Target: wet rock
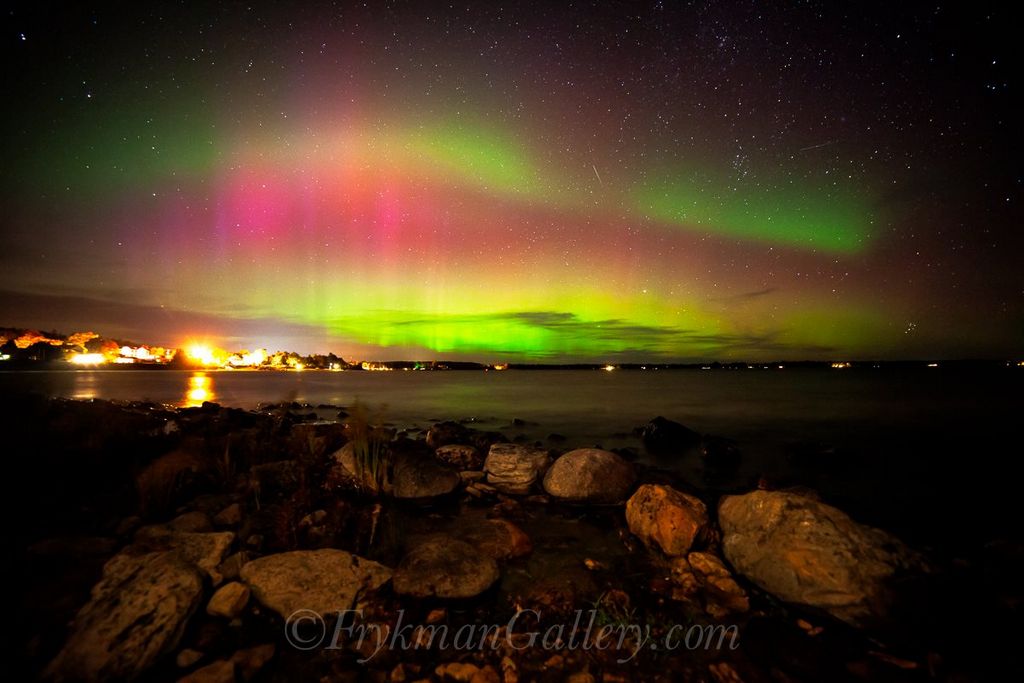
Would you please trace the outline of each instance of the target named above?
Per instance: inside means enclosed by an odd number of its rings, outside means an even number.
[[[336,450],[344,444],[346,438],[344,425],[339,422],[328,422],[316,421],[296,424],[291,427],[290,436],[294,449],[293,453],[307,454],[314,458],[318,458]]]
[[[479,470],[483,464],[483,458],[478,450],[475,446],[464,444],[449,444],[437,448],[435,452],[435,457],[443,463],[459,470]]]
[[[238,503],[234,503],[221,510],[214,518],[213,523],[220,527],[233,527],[239,525],[242,520],[242,506]]]
[[[45,677],[55,681],[127,680],[136,678],[160,657],[177,646],[188,619],[200,602],[203,592],[203,580],[198,571],[173,553],[155,553],[136,556],[122,553],[110,560],[104,567],[102,580],[92,589],[91,598],[75,617],[69,638],[61,651],[47,669]]]
[[[213,526],[209,517],[203,512],[195,511],[180,515],[167,523],[166,527],[174,531],[198,533],[203,533],[213,531]]]
[[[235,667],[234,663],[228,660],[218,660],[199,669],[186,676],[179,679],[177,683],[235,683]]]
[[[407,499],[427,499],[447,495],[457,489],[461,482],[458,472],[442,465],[432,459],[410,455],[403,455],[398,457],[394,465],[392,487],[392,493],[396,498]]]
[[[418,598],[472,598],[487,590],[499,578],[499,571],[495,560],[464,541],[449,537],[433,537],[413,547],[395,570],[393,588],[397,594]]]
[[[476,548],[479,552],[483,553],[497,560],[506,560],[520,557],[530,554],[533,549],[531,541],[528,535],[516,525],[505,519],[486,519],[477,523],[465,524],[452,530],[452,535]]]
[[[276,647],[274,643],[265,644],[240,650],[231,657],[231,661],[235,663],[240,678],[244,681],[248,681],[254,678],[259,672],[274,656],[276,652]]]
[[[496,443],[491,446],[484,465],[488,482],[501,492],[516,495],[524,495],[530,492],[535,482],[544,475],[551,462],[546,450],[532,447],[506,443]]]
[[[162,525],[154,525],[141,528],[135,535],[133,544],[124,551],[133,554],[140,554],[158,551],[172,551],[188,562],[195,565],[208,574],[215,585],[219,584],[223,579],[217,568],[234,540],[234,534],[230,532],[221,532],[201,533],[176,531]]]
[[[782,491],[756,491],[745,495],[725,497],[719,505],[719,520],[724,534],[723,549],[725,556],[736,569],[766,591],[785,601],[822,609],[851,625],[863,625],[884,616],[891,598],[890,582],[899,575],[923,569],[923,560],[897,539],[880,530],[859,524],[840,510],[804,496]]]
[[[426,443],[431,449],[435,449],[450,445],[469,445],[475,447],[479,453],[485,453],[491,445],[504,440],[503,436],[496,432],[477,430],[455,422],[439,422],[429,428],[426,435]]]
[[[642,428],[641,437],[645,446],[649,452],[657,454],[679,454],[695,448],[700,444],[701,438],[700,434],[677,422],[658,416]]]
[[[623,501],[628,497],[636,478],[633,466],[612,452],[594,448],[584,448],[571,451],[558,458],[548,470],[543,481],[544,490],[552,496],[565,501],[592,503],[614,503]]]
[[[250,589],[244,583],[232,582],[224,585],[215,592],[207,605],[207,611],[208,615],[232,619],[240,615],[246,606],[250,596]]]
[[[426,442],[429,447],[435,450],[443,446],[458,444],[464,444],[468,442],[473,438],[474,430],[456,422],[448,421],[433,424],[427,432]]]
[[[721,619],[731,614],[744,613],[749,610],[749,600],[745,592],[736,582],[729,571],[718,557],[709,553],[691,552],[686,558],[680,557],[673,561],[671,572],[673,582],[677,588],[673,592],[673,598],[695,603],[714,618]]]
[[[649,546],[655,546],[667,555],[673,557],[686,555],[707,526],[708,522],[706,506],[699,499],[664,485],[648,484],[640,487],[626,503],[626,519],[631,532]]]
[[[308,609],[324,614],[350,609],[358,594],[377,589],[391,578],[391,570],[377,563],[341,550],[322,549],[294,551],[266,556],[248,563],[242,568],[241,577],[249,586],[258,601],[286,618],[299,609]]]

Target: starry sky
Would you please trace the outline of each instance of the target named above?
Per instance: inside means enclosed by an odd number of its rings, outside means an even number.
[[[90,329],[143,342],[173,344],[199,336],[230,348],[268,347],[376,359],[421,358],[556,361],[629,361],[1009,357],[1024,354],[1024,294],[1019,37],[1007,9],[988,3],[763,2],[425,3],[32,3],[10,3],[4,13],[4,163],[0,172],[0,325],[64,330]]]

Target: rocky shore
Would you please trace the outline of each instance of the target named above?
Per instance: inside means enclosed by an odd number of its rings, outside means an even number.
[[[717,495],[643,463],[643,451],[704,460],[709,468],[731,468],[743,455],[726,439],[704,435],[660,417],[637,429],[637,449],[610,451],[593,444],[523,443],[452,421],[406,432],[378,422],[364,408],[278,404],[248,412],[209,404],[187,410],[142,403],[82,402],[21,397],[4,402],[4,432],[9,438],[7,490],[20,629],[15,648],[23,678],[62,681],[128,680],[209,682],[256,681],[577,681],[686,680],[704,681],[973,680],[1020,668],[1011,650],[1000,651],[996,623],[1020,610],[1016,582],[1004,581],[1022,561],[1019,545],[988,546],[974,559],[937,557],[857,521],[807,489],[762,487]],[[438,639],[441,633],[483,633],[479,642]],[[620,635],[612,647],[598,647],[600,628]],[[355,634],[400,634],[402,639],[358,638]],[[716,634],[695,645],[689,634]]]

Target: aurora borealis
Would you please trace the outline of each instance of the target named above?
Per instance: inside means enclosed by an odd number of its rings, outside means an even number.
[[[993,6],[808,3],[767,7],[748,2],[565,5],[468,3],[452,6],[398,3],[303,8],[234,3],[205,6],[84,5],[67,8],[16,3],[4,18],[6,110],[0,311],[3,324],[66,329],[92,328],[165,345],[202,334],[233,348],[268,346],[357,357],[565,361],[1009,357],[1024,351],[1024,293],[1022,289],[1018,85],[1008,17]]]

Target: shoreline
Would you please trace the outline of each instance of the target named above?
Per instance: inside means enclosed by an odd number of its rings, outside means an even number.
[[[756,487],[726,497],[638,460],[632,453],[508,442],[505,436],[446,421],[418,434],[380,427],[361,408],[344,410],[339,422],[321,421],[299,404],[277,404],[260,412],[216,406],[174,409],[140,403],[35,399],[22,405],[18,430],[35,436],[40,456],[18,477],[23,493],[38,494],[39,512],[18,528],[16,565],[27,571],[28,595],[64,605],[48,616],[32,610],[38,625],[25,664],[31,671],[58,674],[95,647],[100,624],[154,614],[153,597],[188,578],[190,607],[148,637],[165,640],[163,653],[142,661],[139,652],[123,652],[97,669],[100,679],[133,663],[151,680],[169,680],[211,667],[239,675],[257,659],[264,678],[285,670],[304,680],[346,671],[391,679],[481,677],[479,681],[582,676],[656,679],[671,667],[714,681],[731,671],[743,680],[761,680],[773,670],[898,680],[909,670],[925,671],[939,651],[947,670],[971,672],[969,652],[943,642],[940,625],[995,606],[964,606],[941,618],[928,606],[954,582],[973,580],[973,571],[910,548],[851,519],[809,490]],[[859,598],[842,607],[796,593],[749,554],[775,546],[784,558],[787,535],[743,544],[757,500],[770,502],[844,533],[816,536],[822,559],[831,555],[830,543],[848,543],[854,554],[869,552],[892,568],[895,587],[857,572],[865,557],[839,571]],[[320,615],[325,632],[350,627],[329,617],[340,604],[316,588],[363,564],[382,567],[369,593],[358,589],[344,609],[362,608],[362,625],[394,629],[398,615],[419,627],[446,625],[453,634],[460,629],[506,624],[495,650],[453,648],[393,649],[369,660],[351,637],[339,648],[297,648],[288,639],[288,607],[302,607]],[[522,634],[545,631],[590,608],[609,624],[644,626],[661,643],[673,626],[735,626],[739,647],[697,652],[638,649],[622,663],[635,639],[608,650],[544,647],[521,640]],[[637,436],[646,449],[695,452],[727,469],[738,456],[723,445],[659,417]],[[92,585],[101,575],[132,598],[112,607]],[[134,572],[156,572],[156,586],[139,591],[119,568],[127,562]],[[69,634],[59,624],[79,610],[78,625]],[[807,575],[804,582],[830,581],[825,575]],[[506,626],[519,613],[521,633]],[[388,456],[366,461],[373,449]],[[310,638],[308,624],[294,633]]]

